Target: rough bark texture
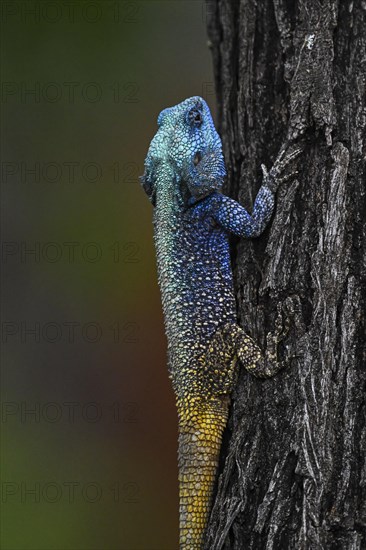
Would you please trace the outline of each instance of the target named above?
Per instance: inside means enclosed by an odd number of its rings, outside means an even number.
[[[280,351],[284,355],[295,355],[290,368],[267,381],[258,381],[242,371],[234,394],[215,501],[207,534],[206,549],[366,549],[366,435],[365,431],[366,329],[366,1],[346,0],[215,0],[208,3],[208,31],[213,53],[220,125],[229,176],[226,191],[250,210],[260,183],[260,162],[271,166],[283,142],[304,137],[307,145],[299,161],[297,180],[282,185],[277,195],[276,213],[268,230],[257,240],[233,243],[239,323],[264,347],[265,334],[273,327],[277,305],[289,295],[299,298],[299,319],[293,326]]]

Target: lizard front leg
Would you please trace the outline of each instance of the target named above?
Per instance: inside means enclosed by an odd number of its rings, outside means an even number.
[[[293,177],[296,173],[287,170],[289,166],[298,156],[302,150],[301,146],[295,146],[287,150],[284,148],[280,153],[276,161],[270,171],[268,172],[263,164],[262,166],[263,174],[263,183],[259,190],[253,207],[253,211],[251,215],[236,201],[226,196],[214,193],[211,198],[212,216],[219,225],[227,231],[239,237],[251,238],[260,236],[265,229],[273,213],[275,201],[275,193],[279,184]]]

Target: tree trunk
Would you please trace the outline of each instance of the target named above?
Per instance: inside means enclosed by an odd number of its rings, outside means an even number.
[[[366,331],[366,160],[366,2],[362,0],[216,0],[207,3],[209,37],[213,53],[220,126],[228,172],[226,192],[250,210],[261,181],[260,163],[270,167],[284,142],[304,138],[307,144],[298,164],[298,178],[281,185],[276,197],[276,211],[269,228],[259,239],[233,242],[233,255],[239,323],[263,348],[267,332],[273,329],[278,305],[290,295],[299,301],[298,317],[280,350],[281,356],[292,355],[291,366],[271,380],[259,381],[241,370],[233,397],[216,496],[207,533],[206,550],[232,549],[366,549],[366,435],[365,431]]]

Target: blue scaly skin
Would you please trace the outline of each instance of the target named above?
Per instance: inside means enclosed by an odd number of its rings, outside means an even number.
[[[229,233],[242,237],[257,237],[262,233],[271,218],[274,207],[274,192],[278,183],[277,174],[297,155],[293,154],[283,161],[282,156],[269,174],[263,166],[265,184],[260,187],[251,216],[238,202],[220,193],[226,173],[220,138],[216,131],[208,106],[201,97],[192,97],[173,107],[163,110],[158,117],[158,130],[151,143],[145,162],[145,172],[141,182],[154,207],[153,219],[158,271],[168,344],[168,366],[177,402],[179,428],[180,546],[181,550],[202,549],[204,532],[207,522],[218,463],[222,434],[227,421],[229,398],[234,385],[237,361],[256,377],[272,376],[285,365],[277,361],[276,345],[284,334],[280,314],[276,323],[276,333],[268,335],[265,356],[251,338],[238,326],[229,247]]]

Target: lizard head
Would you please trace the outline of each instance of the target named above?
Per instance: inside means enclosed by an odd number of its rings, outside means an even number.
[[[142,184],[151,201],[155,206],[157,186],[166,184],[157,177],[158,170],[167,164],[174,174],[174,183],[177,187],[176,192],[188,191],[187,204],[191,204],[216,190],[220,190],[226,173],[221,140],[215,128],[209,108],[206,102],[200,97],[192,97],[173,107],[165,109],[158,116],[158,130],[151,143],[145,162],[145,172],[141,179]]]

